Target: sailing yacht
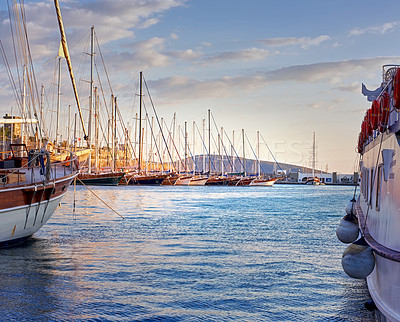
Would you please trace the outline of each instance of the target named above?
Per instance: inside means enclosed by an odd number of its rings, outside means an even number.
[[[36,98],[34,90],[27,92],[26,81],[31,81],[34,73],[29,49],[25,55],[21,96],[16,102],[21,108],[22,113],[21,117],[4,118],[1,122],[4,135],[6,127],[20,127],[21,135],[18,139],[21,143],[11,143],[14,133],[10,136],[10,140],[3,141],[3,151],[0,162],[0,246],[8,246],[17,244],[22,242],[38,231],[50,218],[57,208],[71,183],[78,174],[77,157],[69,151],[69,161],[55,162],[51,160],[48,145],[48,140],[44,138],[42,125],[38,122],[36,110]],[[20,38],[18,42],[22,48],[28,49],[29,47],[28,35],[25,24],[19,25],[25,10],[23,3],[16,3],[17,10],[10,10],[11,23],[24,30],[16,36]],[[36,142],[27,141],[28,128],[32,131],[31,135],[36,138]],[[17,85],[10,79],[12,86]],[[36,115],[33,119],[27,115]],[[9,148],[5,152],[5,144]],[[56,9],[59,2],[56,1]]]

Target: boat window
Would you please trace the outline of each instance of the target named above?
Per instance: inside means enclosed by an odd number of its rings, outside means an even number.
[[[368,199],[368,189],[369,175],[369,171],[367,170],[365,170],[364,181],[364,200],[367,201]]]
[[[374,181],[374,169],[371,169],[370,172],[370,184],[369,189],[370,187],[369,196],[370,194],[369,203],[370,207],[372,208],[373,191]]]
[[[380,209],[380,198],[381,194],[382,176],[382,172],[383,166],[381,165],[379,165],[377,172],[377,181],[376,192],[376,196],[375,207],[378,212]]]

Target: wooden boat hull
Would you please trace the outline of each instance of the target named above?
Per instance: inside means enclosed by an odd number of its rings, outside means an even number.
[[[189,183],[190,186],[204,186],[208,180],[208,177],[201,177],[203,178],[199,177],[201,178],[191,178],[190,182]]]
[[[176,180],[174,185],[181,186],[188,186],[192,177],[193,176],[184,176],[180,177]]]
[[[141,176],[134,176],[130,178],[128,184],[133,185],[161,185],[163,182],[168,176],[167,174],[161,174],[159,175],[153,175],[145,176],[147,175]]]
[[[117,186],[125,174],[124,172],[116,172],[114,173],[104,173],[100,174],[94,173],[80,173],[77,178],[79,179],[75,182],[78,184],[92,185],[107,186]]]
[[[237,181],[234,185],[237,186],[248,186],[254,179],[254,177],[250,178],[246,177],[244,178],[242,178]]]
[[[273,186],[277,179],[268,179],[270,180],[264,179],[253,179],[249,184],[249,186],[266,186],[270,187]]]
[[[213,178],[209,178],[205,185],[212,186],[224,186],[229,185],[229,184],[232,179],[230,178],[219,177],[215,177]]]
[[[45,184],[37,181],[40,177],[39,172],[40,168],[33,170],[25,168],[21,168],[19,172],[25,175],[20,174],[21,181],[0,185],[0,247],[13,245],[22,242],[29,237],[38,231],[50,218],[59,205],[63,196],[67,193],[68,188],[72,181],[78,173],[61,165],[57,165],[53,168],[55,176],[53,181],[49,181]],[[55,179],[58,174],[60,179]],[[34,174],[29,172],[34,170]],[[66,171],[70,172],[64,175]]]

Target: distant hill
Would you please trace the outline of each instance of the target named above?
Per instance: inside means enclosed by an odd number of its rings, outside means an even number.
[[[303,172],[307,172],[312,173],[312,168],[304,167],[287,163],[279,163],[279,167],[275,162],[267,161],[261,161],[261,173],[269,174],[273,174],[277,170],[281,169],[286,171],[286,173]],[[243,171],[242,158],[239,159],[235,157],[233,160],[229,157],[223,156],[223,165],[224,173],[229,172],[227,173],[233,172],[238,173]],[[196,161],[196,172],[207,172],[209,168],[209,159],[208,155],[196,155],[195,159]],[[217,155],[211,155],[211,172],[221,172],[221,156]],[[247,159],[246,157],[245,167],[247,174],[257,174],[257,163],[255,159]],[[192,171],[193,165],[193,161],[190,157],[187,161],[189,170]],[[205,165],[205,169],[203,169],[203,165]],[[322,173],[326,173],[323,170]]]

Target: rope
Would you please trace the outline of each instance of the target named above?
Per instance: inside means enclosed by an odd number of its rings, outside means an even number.
[[[105,205],[111,210],[123,219],[125,219],[125,218],[110,206],[103,200],[93,191],[78,178],[76,179],[79,180],[80,183],[84,186],[97,198]]]

